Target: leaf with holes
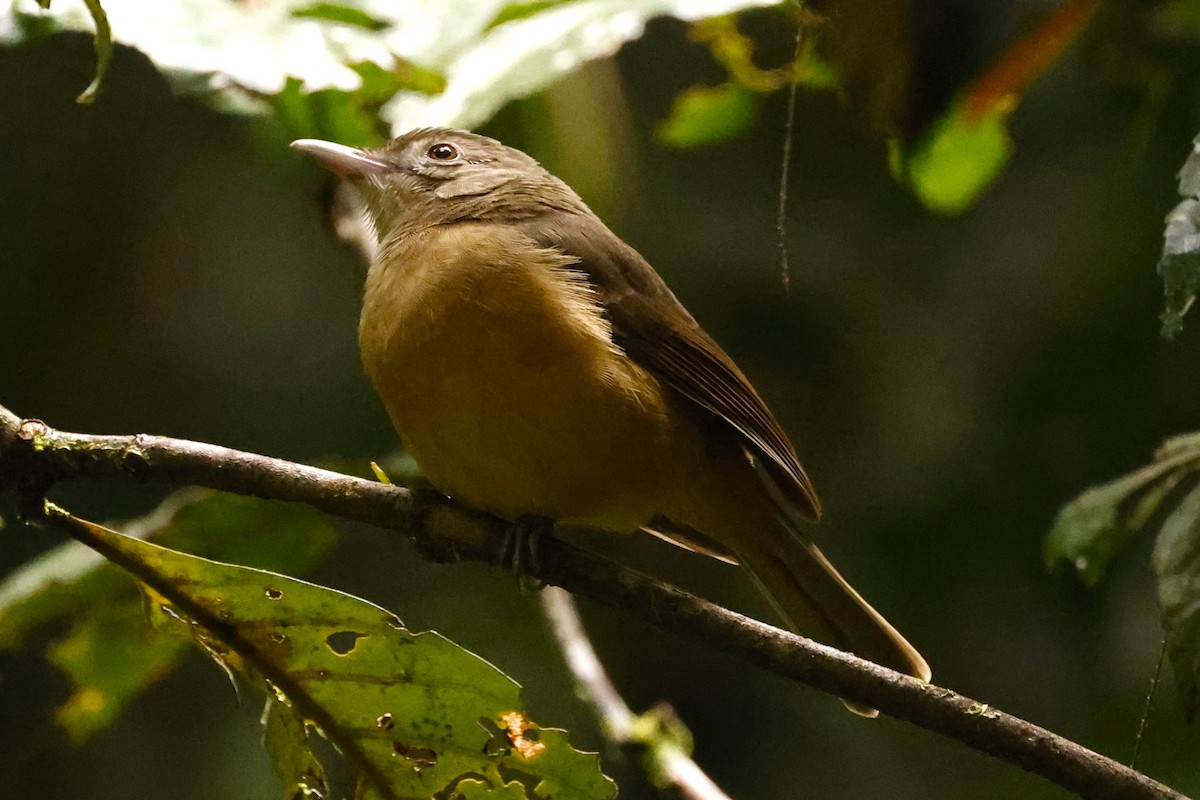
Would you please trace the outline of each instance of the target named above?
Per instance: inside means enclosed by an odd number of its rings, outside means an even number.
[[[602,800],[615,796],[615,785],[600,772],[597,758],[571,749],[563,732],[538,728],[523,714],[517,684],[490,664],[435,633],[410,633],[393,613],[350,595],[265,571],[222,564],[125,537],[55,510],[54,517],[78,538],[130,572],[162,596],[173,614],[188,621],[204,648],[229,667],[243,671],[324,735],[359,773],[363,797],[426,797],[453,790],[463,780],[476,779],[499,789],[516,779],[531,794]]]
[[[19,569],[0,582],[0,650],[12,648],[49,623],[64,618],[71,620],[70,632],[47,650],[50,661],[71,681],[73,693],[55,717],[73,743],[80,744],[116,719],[132,699],[172,671],[188,651],[188,639],[146,625],[146,603],[119,570],[79,543],[71,541]],[[337,532],[323,515],[308,507],[205,491],[188,490],[171,495],[155,512],[122,526],[136,536],[242,563],[302,574],[321,561],[337,540]]]

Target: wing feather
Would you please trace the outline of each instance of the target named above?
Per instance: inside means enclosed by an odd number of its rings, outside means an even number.
[[[614,340],[630,357],[684,397],[721,418],[744,438],[759,474],[789,515],[814,520],[820,517],[821,507],[812,483],[801,466],[792,443],[757,392],[731,358],[695,321],[649,264],[640,255],[616,236],[596,216],[564,211],[524,223],[525,233],[543,246],[555,248],[578,260],[578,268],[588,275],[612,323]]]

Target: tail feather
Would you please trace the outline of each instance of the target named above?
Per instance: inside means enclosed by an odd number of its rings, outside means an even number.
[[[930,681],[931,671],[926,661],[903,636],[862,598],[836,570],[816,547],[805,539],[790,537],[769,548],[743,547],[736,552],[738,559],[750,571],[761,589],[790,628],[796,632],[821,640],[874,662],[925,681]],[[876,716],[876,711],[847,702],[851,710],[866,716]]]

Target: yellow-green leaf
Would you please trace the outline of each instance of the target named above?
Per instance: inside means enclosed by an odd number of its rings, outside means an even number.
[[[14,647],[35,631],[54,620],[68,618],[72,625],[64,638],[50,646],[47,656],[72,685],[72,694],[55,715],[72,743],[81,743],[116,719],[132,699],[172,671],[187,651],[188,640],[156,630],[147,624],[147,607],[143,597],[119,570],[78,542],[70,542],[20,568],[0,582],[0,650]],[[204,491],[188,490],[169,497],[156,512],[122,526],[138,536],[247,564],[303,573],[321,561],[337,540],[337,532],[323,515],[308,507]]]
[[[350,595],[266,571],[228,565],[148,544],[52,510],[51,514],[73,534],[161,594],[171,614],[187,621],[206,649],[231,668],[241,670],[328,738],[358,771],[369,795],[391,800],[429,796],[454,789],[459,782],[470,777],[498,787],[515,780],[542,796],[602,800],[615,796],[615,785],[600,772],[597,758],[571,749],[562,731],[537,728],[522,711],[517,684],[487,662],[433,632],[412,633],[389,611]]]
[[[960,100],[936,122],[908,156],[902,168],[903,175],[923,204],[932,210],[945,214],[958,214],[968,209],[1002,169],[1011,155],[1012,145],[1006,126],[1007,111],[992,110],[978,118],[969,112],[966,103]]]
[[[717,87],[699,86],[690,88],[676,97],[670,114],[658,128],[656,135],[659,142],[669,146],[683,148],[718,144],[733,139],[745,132],[757,118],[760,95],[737,82],[731,81]]]

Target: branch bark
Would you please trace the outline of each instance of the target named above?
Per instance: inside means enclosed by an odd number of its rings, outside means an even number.
[[[540,559],[528,569],[530,576],[621,611],[691,641],[724,652],[782,676],[946,736],[1043,777],[1082,796],[1110,800],[1187,800],[1182,795],[1138,772],[1042,728],[944,688],[922,682],[842,652],[753,620],[553,538],[540,541]],[[108,436],[60,432],[37,420],[24,420],[0,405],[0,490],[10,485],[31,496],[38,496],[57,482],[75,478],[121,478],[170,484],[194,484],[262,498],[306,503],[330,514],[395,530],[410,539],[423,557],[441,562],[466,560],[499,563],[508,523],[464,507],[445,498],[224,447],[157,436]]]

